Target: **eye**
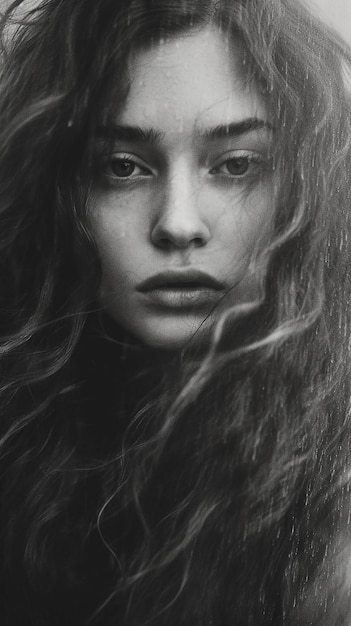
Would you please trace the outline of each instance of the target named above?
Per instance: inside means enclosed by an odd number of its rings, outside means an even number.
[[[112,173],[118,177],[122,177],[123,178],[131,176],[135,171],[137,167],[136,164],[128,160],[115,159],[112,160],[110,165]]]
[[[232,179],[243,179],[252,174],[256,174],[263,169],[265,161],[264,157],[260,154],[252,152],[246,152],[242,151],[232,155],[227,155],[230,157],[223,160],[215,167],[210,172],[211,175],[219,175],[225,178]]]
[[[114,154],[109,158],[104,160],[102,167],[103,175],[116,184],[120,183],[124,184],[138,180],[152,175],[151,170],[146,166],[136,157],[132,155],[120,154]]]
[[[250,165],[250,160],[246,157],[239,157],[233,158],[228,160],[224,165],[229,174],[235,176],[241,176],[245,174],[248,170]]]

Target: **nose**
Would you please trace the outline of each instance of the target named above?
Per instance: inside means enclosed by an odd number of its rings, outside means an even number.
[[[156,218],[152,228],[151,239],[155,246],[165,249],[177,248],[184,249],[191,247],[200,247],[206,245],[210,238],[210,230],[208,222],[204,218],[201,209],[200,190],[195,188],[190,173],[181,173],[170,175],[160,195]]]

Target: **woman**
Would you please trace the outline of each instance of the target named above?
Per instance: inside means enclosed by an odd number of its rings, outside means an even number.
[[[348,624],[350,619],[349,530],[350,353],[349,206],[350,136],[349,103],[341,72],[351,56],[342,43],[294,0],[120,0],[47,0],[24,16],[15,11],[18,1],[5,13],[1,111],[1,244],[2,248],[1,439],[1,624],[92,624],[171,625]]]

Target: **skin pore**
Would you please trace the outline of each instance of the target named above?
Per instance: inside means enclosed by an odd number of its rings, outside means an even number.
[[[147,346],[172,350],[181,348],[194,337],[206,337],[213,324],[227,307],[256,298],[255,257],[270,236],[274,206],[274,177],[271,159],[272,130],[263,98],[253,84],[245,82],[243,52],[240,42],[232,43],[216,29],[193,30],[135,53],[129,64],[130,86],[127,99],[112,128],[102,129],[102,134],[113,140],[112,154],[100,146],[107,145],[97,138],[96,145],[99,165],[91,211],[91,219],[102,263],[101,303],[113,319]]]

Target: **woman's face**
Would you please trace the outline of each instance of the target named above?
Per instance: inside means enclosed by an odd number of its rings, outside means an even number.
[[[270,236],[274,206],[271,155],[272,132],[264,101],[253,84],[247,85],[244,78],[245,64],[240,43],[229,42],[221,33],[210,29],[192,31],[135,54],[129,64],[130,90],[124,106],[116,116],[113,127],[101,129],[101,138],[96,141],[99,166],[91,209],[91,219],[102,262],[101,303],[113,319],[146,345],[167,349],[180,349],[194,336],[203,339],[224,310],[231,306],[254,298],[256,293],[255,256]],[[106,154],[103,139],[112,139],[113,151]]]

